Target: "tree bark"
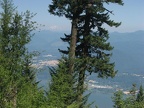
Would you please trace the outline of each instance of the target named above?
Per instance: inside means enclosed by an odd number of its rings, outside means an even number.
[[[77,36],[77,27],[78,19],[76,18],[75,17],[72,21],[71,35],[70,45],[69,56],[69,72],[71,75],[74,71],[75,55],[76,46]]]

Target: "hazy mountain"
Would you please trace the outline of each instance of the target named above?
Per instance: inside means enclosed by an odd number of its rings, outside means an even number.
[[[110,38],[109,40],[114,47],[112,60],[116,62],[116,68],[120,71],[131,72],[135,72],[140,73],[144,72],[144,57],[143,59],[144,53],[144,31],[135,31],[137,32],[127,33],[117,33],[115,32],[110,34]]]

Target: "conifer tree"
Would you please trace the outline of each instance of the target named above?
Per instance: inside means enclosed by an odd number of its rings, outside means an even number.
[[[115,92],[113,97],[112,97],[114,104],[114,108],[144,108],[144,107],[143,92],[142,94],[143,90],[142,85],[140,87],[139,91],[136,98],[136,86],[134,83],[133,86],[130,91],[130,94],[128,95],[124,95],[122,91],[119,91]]]
[[[113,12],[105,8],[104,3],[108,4],[111,3],[115,3],[121,5],[123,4],[121,0],[111,0],[107,1],[99,0],[73,0],[69,1],[65,0],[53,0],[53,2],[49,10],[52,14],[60,16],[64,16],[69,19],[72,20],[72,26],[71,31],[75,30],[77,32],[71,32],[71,34],[69,35],[65,35],[66,37],[61,39],[65,42],[68,42],[70,45],[67,51],[63,50],[59,50],[64,54],[68,54],[70,60],[70,64],[74,64],[69,66],[70,70],[72,65],[74,67],[73,71],[77,71],[79,74],[78,89],[78,96],[77,101],[80,102],[82,101],[82,95],[84,91],[84,87],[85,73],[87,71],[91,73],[94,72],[94,73],[98,73],[98,77],[106,78],[109,77],[114,77],[116,73],[116,71],[114,71],[114,63],[110,63],[110,59],[111,53],[107,52],[113,49],[107,41],[109,37],[108,32],[109,31],[104,28],[103,29],[103,24],[106,24],[111,27],[113,26],[118,27],[121,23],[117,23],[112,20],[110,20],[110,16],[109,15]],[[73,28],[73,24],[75,24],[75,28]],[[71,56],[72,53],[75,56]],[[75,57],[77,60],[74,61]],[[73,44],[73,39],[75,40]],[[75,35],[73,34],[78,33]],[[76,23],[75,21],[76,18]],[[73,49],[75,50],[70,50]]]
[[[17,72],[18,71],[14,69],[19,69],[21,70],[23,68],[19,68],[23,66],[23,64],[22,64],[24,60],[27,55],[27,51],[26,44],[28,44],[30,42],[31,36],[32,36],[30,32],[34,30],[35,29],[34,24],[36,22],[32,21],[31,22],[31,18],[35,15],[33,14],[32,14],[28,11],[27,11],[23,14],[20,15],[19,13],[14,10],[16,9],[13,5],[11,0],[3,0],[1,4],[3,11],[2,13],[1,11],[1,25],[0,29],[1,33],[0,38],[1,43],[0,46],[0,51],[1,55],[2,55],[6,58],[4,64],[5,67],[9,70],[13,71],[13,73]]]
[[[139,92],[138,92],[136,101],[141,102],[144,100],[144,93],[142,85],[141,85],[139,89]]]
[[[67,61],[68,63],[67,59],[63,59],[59,61],[58,67],[55,68],[53,67],[50,68],[51,81],[49,86],[49,90],[46,92],[48,100],[48,106],[55,107],[67,108],[70,105],[74,103],[75,103],[76,97],[75,99],[76,95],[75,88],[74,86],[76,81],[75,82],[76,78],[75,80],[75,76],[74,74],[72,79],[71,80],[71,75],[69,73],[67,66]]]
[[[131,100],[132,101],[134,101],[132,102],[136,101],[136,92],[137,88],[136,90],[136,84],[132,84],[132,87],[130,91],[129,90],[131,97],[130,96]]]
[[[16,12],[16,8],[13,4],[13,1],[11,0],[1,0],[0,2],[1,9],[2,7],[0,14],[0,57],[4,59],[0,59],[1,67],[7,71],[3,71],[5,75],[6,76],[10,78],[8,78],[9,80],[8,85],[6,91],[6,93],[3,98],[6,97],[5,101],[6,101],[7,105],[9,102],[10,106],[8,106],[14,108],[19,107],[19,106],[23,97],[21,97],[26,91],[32,92],[37,92],[38,94],[38,90],[37,85],[34,85],[35,81],[34,76],[34,74],[30,66],[31,60],[32,55],[28,53],[28,50],[26,46],[30,41],[33,34],[31,32],[36,29],[35,24],[35,22],[31,20],[35,15],[27,11],[25,13],[19,14],[17,10]],[[35,97],[31,97],[31,100],[27,100],[27,102],[30,101],[34,101]],[[36,93],[33,93],[33,96],[35,95],[36,97]],[[30,87],[31,87],[31,89],[29,89],[27,88]],[[25,96],[29,96],[27,95],[25,94]],[[32,88],[36,88],[34,89],[32,89]],[[25,88],[25,92],[24,90]],[[22,93],[23,90],[23,94]]]
[[[4,67],[0,65],[0,108],[8,108],[10,105],[7,103],[8,99],[8,92],[10,91],[8,91],[11,84],[10,83],[10,78],[11,80],[10,76],[10,72],[4,68]],[[0,61],[2,59],[0,56]]]
[[[67,38],[64,40],[66,41],[68,40],[70,45],[69,50],[69,51],[65,53],[67,53],[69,58],[68,63],[68,71],[69,69],[68,73],[71,74],[70,80],[71,79],[72,81],[73,77],[73,74],[75,74],[75,66],[74,68],[75,64],[74,66],[75,62],[75,55],[76,45],[78,30],[77,32],[78,19],[80,15],[82,12],[82,6],[81,8],[79,7],[82,3],[82,1],[80,0],[76,1],[76,0],[67,1],[69,0],[53,0],[52,3],[52,5],[49,5],[49,12],[52,14],[59,16],[64,16],[69,19],[70,19],[72,23],[71,28],[71,33],[70,35],[66,35]],[[71,39],[68,38],[70,37]]]
[[[123,92],[122,91],[119,91],[115,92],[113,97],[112,98],[114,103],[113,107],[116,108],[124,108],[124,103],[123,96]]]

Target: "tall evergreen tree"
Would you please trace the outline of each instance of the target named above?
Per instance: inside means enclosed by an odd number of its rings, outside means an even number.
[[[87,71],[91,73],[94,72],[94,73],[98,73],[98,77],[106,78],[110,76],[110,77],[114,77],[116,72],[114,70],[114,63],[109,63],[111,54],[107,51],[109,51],[113,49],[107,41],[109,37],[108,32],[104,27],[103,29],[103,24],[106,24],[111,27],[113,26],[117,27],[121,24],[120,23],[116,23],[112,20],[110,20],[110,18],[109,14],[113,13],[109,10],[105,8],[104,4],[115,3],[122,5],[122,0],[111,0],[107,1],[99,0],[73,0],[69,1],[65,0],[53,0],[52,6],[51,4],[50,7],[50,13],[60,16],[64,16],[69,19],[72,20],[72,24],[73,24],[73,21],[77,20],[74,28],[73,29],[73,25],[71,31],[75,30],[77,34],[75,36],[72,31],[70,35],[66,35],[66,37],[61,39],[65,42],[69,42],[70,46],[67,51],[60,50],[63,54],[68,54],[70,58],[68,59],[73,60],[77,57],[77,59],[74,64],[71,60],[69,64],[73,63],[73,67],[75,63],[75,69],[79,74],[78,93],[79,93],[78,97],[78,101],[81,101],[83,92],[85,76],[85,72]],[[74,57],[71,56],[72,52],[75,57],[73,56]],[[73,39],[75,39],[75,41],[73,44]],[[73,51],[70,49],[74,49]]]
[[[68,55],[69,59],[68,66],[69,74],[71,74],[71,78],[70,79],[72,80],[73,75],[75,72],[75,55],[76,45],[78,30],[77,26],[78,24],[79,17],[82,12],[82,6],[81,8],[79,7],[82,3],[82,1],[80,0],[76,1],[76,0],[67,1],[69,0],[53,0],[52,3],[52,5],[49,5],[49,12],[52,14],[59,16],[64,16],[69,19],[70,19],[72,23],[71,28],[71,33],[70,35],[66,35],[67,38],[63,41],[67,41],[68,40],[70,45],[69,49],[68,47],[69,51],[65,53],[69,54]]]
[[[32,55],[28,53],[28,50],[26,46],[30,41],[33,34],[31,32],[36,29],[35,24],[35,22],[31,20],[35,15],[27,11],[24,13],[20,14],[16,11],[16,7],[13,5],[13,1],[11,0],[1,0],[0,2],[1,4],[0,5],[2,9],[0,13],[0,57],[4,59],[0,59],[1,66],[3,69],[7,71],[2,71],[0,72],[4,72],[5,76],[9,77],[8,80],[9,80],[8,85],[10,85],[5,87],[8,87],[5,92],[7,93],[3,95],[7,98],[4,100],[8,103],[6,104],[10,103],[10,107],[14,108],[18,107],[19,103],[22,103],[19,101],[23,99],[20,98],[24,98],[21,93],[23,90],[23,94],[24,96],[24,92],[28,91],[31,92],[35,92],[37,88],[38,87],[32,83],[35,83],[34,76],[33,72],[30,66],[31,60]],[[28,87],[34,88],[36,89],[28,89]],[[31,99],[35,99],[33,98],[31,97]],[[27,102],[29,101],[31,100],[27,100]],[[32,94],[35,95],[35,93]],[[25,86],[28,85],[30,86]],[[27,91],[26,89],[27,87]]]
[[[20,15],[19,13],[14,10],[17,9],[13,6],[12,1],[13,0],[2,0],[1,2],[1,6],[3,10],[3,12],[1,12],[1,16],[0,34],[1,32],[0,39],[0,43],[1,41],[0,48],[0,54],[5,57],[5,61],[2,61],[5,63],[3,63],[5,67],[6,68],[14,73],[18,71],[15,69],[22,69],[19,67],[25,66],[22,64],[27,55],[27,51],[26,44],[28,44],[30,42],[32,34],[31,33],[35,28],[34,23],[36,22],[32,21],[31,22],[31,18],[35,15],[33,14],[32,14],[28,11],[27,11],[23,14]],[[18,68],[15,67],[19,66],[18,67]]]

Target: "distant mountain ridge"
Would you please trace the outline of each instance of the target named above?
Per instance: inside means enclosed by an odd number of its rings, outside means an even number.
[[[111,42],[112,46],[114,46],[113,55],[112,59],[116,62],[116,67],[119,71],[134,72],[134,71],[138,73],[143,73],[144,71],[144,57],[143,59],[144,53],[144,31],[135,31],[137,32],[125,33],[112,33],[111,32],[109,41]]]

